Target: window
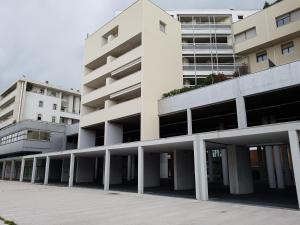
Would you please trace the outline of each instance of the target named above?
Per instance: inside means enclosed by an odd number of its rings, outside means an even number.
[[[39,132],[37,131],[28,130],[27,137],[28,140],[38,140],[39,138]]]
[[[38,114],[37,116],[37,120],[42,120],[42,114]]]
[[[238,19],[241,20],[244,18],[243,15],[238,15]]]
[[[53,104],[53,110],[57,110],[57,104]]]
[[[276,23],[277,27],[279,27],[287,24],[291,22],[291,14],[289,13],[287,14],[286,14],[276,18]]]
[[[55,123],[56,121],[56,117],[54,116],[52,116],[52,123]]]
[[[256,56],[256,59],[258,63],[262,62],[267,60],[267,52],[265,51],[260,53],[259,52]]]
[[[40,106],[38,107],[43,107],[43,101],[40,100],[38,105]]]
[[[291,42],[289,42],[285,44],[284,43],[281,47],[282,55],[286,55],[291,53],[294,52],[294,44],[292,40]]]
[[[159,23],[159,27],[161,32],[166,33],[166,24],[164,22],[160,21]]]
[[[235,41],[236,43],[240,43],[246,40],[248,40],[255,37],[256,35],[256,27],[254,27],[250,29],[243,32],[239,34],[235,35]]]

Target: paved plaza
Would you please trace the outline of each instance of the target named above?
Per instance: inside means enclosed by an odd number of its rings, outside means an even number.
[[[139,195],[134,193],[120,192],[105,192],[101,189],[81,188],[78,187],[72,188],[56,186],[48,186],[35,184],[6,181],[0,181],[0,216],[8,220],[12,220],[19,225],[109,225],[186,225],[227,225],[253,225],[251,224],[293,225],[300,224],[300,212],[295,210],[257,206],[242,204],[207,201],[206,202],[183,198],[169,197],[154,195]]]

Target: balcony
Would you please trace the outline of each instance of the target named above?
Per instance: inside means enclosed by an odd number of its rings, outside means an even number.
[[[84,85],[93,88],[97,88],[105,85],[105,81],[106,77],[108,77],[110,73],[115,75],[118,74],[118,71],[122,71],[126,67],[128,69],[137,65],[138,63],[140,67],[140,63],[142,54],[142,47],[140,46],[135,48],[121,56],[117,58],[113,61],[103,66],[84,76]]]
[[[0,107],[5,104],[11,100],[16,97],[16,95],[17,91],[15,90],[13,91],[6,96],[4,98],[0,99]]]
[[[208,54],[217,52],[223,54],[233,54],[233,47],[231,44],[223,43],[183,43],[182,46],[183,53],[186,54],[198,53],[203,54]]]
[[[203,23],[204,24],[196,23],[182,23],[181,26],[182,32],[185,33],[209,33],[213,32],[214,33],[231,34],[231,24],[229,23],[219,23],[215,24]]]
[[[8,119],[1,122],[0,120],[0,129],[1,129],[12,124],[13,124],[14,120],[12,116],[11,118]]]
[[[132,74],[121,79],[117,80],[112,83],[105,86],[97,89],[83,96],[82,97],[82,104],[86,106],[94,107],[98,107],[102,105],[104,105],[104,101],[110,98],[109,97],[109,96],[120,91],[120,90],[124,90],[128,88],[136,85],[141,83],[141,71],[139,71]]]
[[[232,72],[236,70],[236,68],[240,67],[241,65],[242,64],[224,63],[215,64],[209,63],[203,63],[199,64],[183,64],[183,70],[186,71],[232,71]]]
[[[1,118],[8,115],[9,114],[13,114],[13,109],[14,111],[15,104],[11,103],[13,104],[11,104],[8,106],[0,110],[0,118]]]
[[[92,125],[101,123],[106,121],[113,120],[118,118],[122,118],[133,115],[139,114],[141,111],[141,98],[139,97],[140,98],[136,98],[120,103],[107,108],[106,108],[89,113],[81,117],[80,123],[80,127],[87,127]]]

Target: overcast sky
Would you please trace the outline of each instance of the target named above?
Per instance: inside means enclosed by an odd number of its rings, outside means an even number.
[[[0,0],[0,92],[10,84],[25,74],[27,78],[42,81],[48,81],[53,84],[78,89],[80,86],[83,68],[83,50],[84,40],[87,34],[94,31],[114,16],[115,11],[119,11],[124,9],[134,2],[134,0],[23,0]],[[265,0],[155,0],[152,1],[165,10],[170,9],[207,9],[209,8],[258,9],[262,8]]]

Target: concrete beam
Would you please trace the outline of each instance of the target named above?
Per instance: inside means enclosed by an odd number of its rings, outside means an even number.
[[[138,192],[139,194],[143,194],[144,192],[144,150],[142,146],[139,146],[138,149]]]
[[[289,140],[291,152],[292,159],[293,165],[294,175],[296,187],[298,202],[298,208],[300,205],[300,152],[299,139],[298,132],[295,130],[290,130],[292,131],[288,131]]]

